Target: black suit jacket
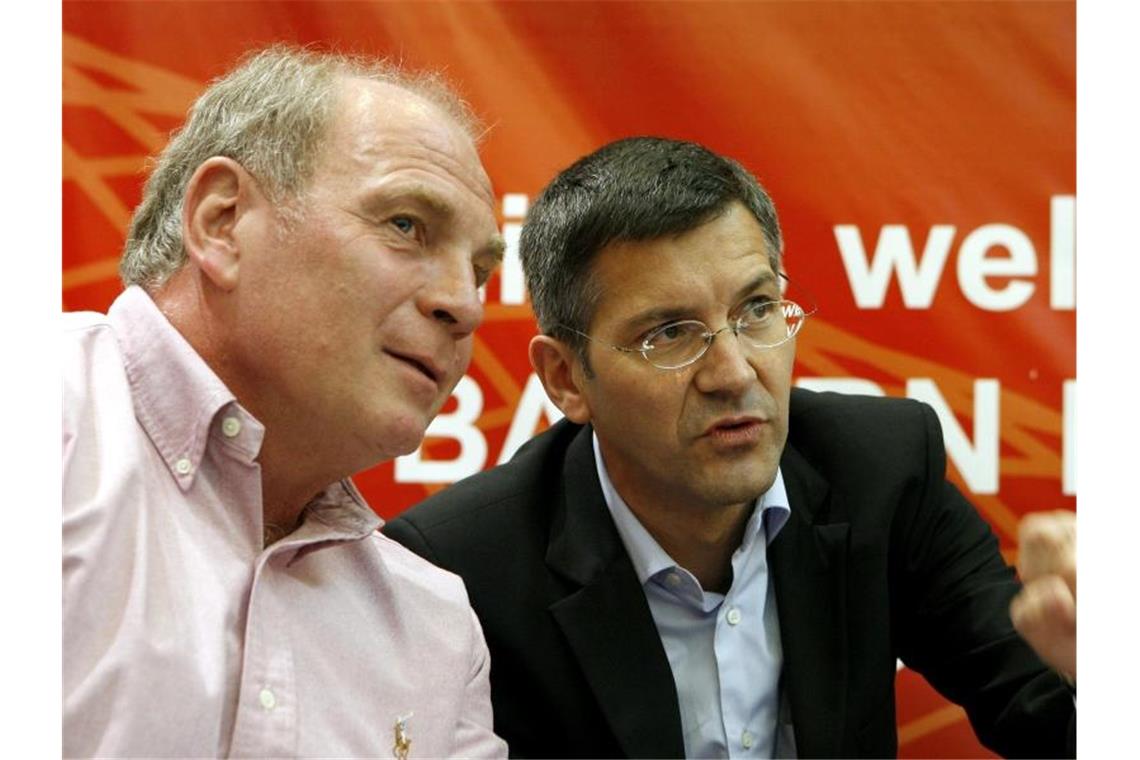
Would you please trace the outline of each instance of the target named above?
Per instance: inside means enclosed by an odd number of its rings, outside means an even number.
[[[790,711],[799,756],[894,756],[897,752],[894,685],[896,656],[923,675],[946,697],[964,706],[981,741],[999,754],[1045,757],[1075,753],[1075,712],[1069,692],[1012,630],[1007,605],[1019,587],[987,525],[946,478],[941,429],[931,408],[913,401],[819,394],[797,389],[792,394],[788,444],[780,461],[792,515],[768,549],[785,660],[781,681],[782,702]],[[562,421],[528,443],[509,463],[459,482],[385,525],[384,532],[431,561],[462,576],[489,643],[495,728],[515,756],[680,757],[684,752],[678,703],[672,674],[646,600],[603,499],[595,468],[590,429]]]

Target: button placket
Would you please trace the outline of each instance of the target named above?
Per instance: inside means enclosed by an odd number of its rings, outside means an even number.
[[[262,556],[255,574],[247,610],[246,637],[242,666],[240,703],[231,746],[231,754],[251,756],[290,756],[296,753],[297,708],[294,664],[288,634],[278,623],[282,618],[282,606],[275,592],[280,580],[275,581],[275,571],[271,556]]]

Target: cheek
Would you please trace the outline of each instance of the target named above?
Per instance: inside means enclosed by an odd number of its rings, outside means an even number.
[[[781,449],[786,441],[790,411],[790,391],[792,384],[792,376],[794,361],[794,353],[790,352],[785,360],[780,364],[778,369],[774,369],[769,377],[765,382],[776,404],[779,422],[779,432]]]
[[[453,364],[450,370],[451,378],[442,395],[444,402],[450,396],[455,387],[464,375],[468,371],[472,356],[472,338],[468,337],[460,341],[456,345]]]
[[[790,392],[795,356],[794,346],[790,346],[785,350],[780,350],[776,353],[761,355],[760,360],[756,365],[757,375],[769,392],[778,400],[783,400],[787,398]]]
[[[700,394],[689,394],[691,384],[678,377],[653,378],[654,384],[642,383],[632,389],[626,413],[630,425],[651,434],[652,439],[671,445],[680,445],[691,433],[692,418],[695,412],[699,416],[702,406]]]

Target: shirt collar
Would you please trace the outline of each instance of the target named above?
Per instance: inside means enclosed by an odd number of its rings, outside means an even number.
[[[241,423],[241,435],[227,437],[226,444],[237,449],[245,460],[252,462],[259,452],[264,435],[264,426],[238,404],[233,394],[169,321],[146,292],[137,286],[130,286],[114,302],[107,314],[119,342],[138,420],[157,449],[181,490],[189,490],[200,467],[212,427],[221,427],[221,420],[214,421],[221,409],[228,406]]]
[[[290,562],[330,542],[358,540],[371,534],[383,525],[383,521],[369,506],[350,479],[346,478],[331,485],[312,499],[306,506],[302,514],[302,523],[296,530],[271,548],[271,552],[294,551]]]
[[[677,567],[676,563],[661,547],[630,509],[612,483],[601,454],[597,434],[593,431],[592,438],[595,463],[604,498],[640,583],[644,586],[648,581],[662,571]],[[773,485],[758,498],[744,533],[741,548],[746,551],[750,549],[763,528],[766,535],[766,544],[770,544],[786,522],[790,514],[790,506],[781,472],[778,467]]]
[[[348,477],[331,485],[311,500],[306,506],[306,520],[312,518],[327,527],[334,535],[325,538],[336,538],[353,539],[365,536],[380,528],[384,521],[374,512]]]

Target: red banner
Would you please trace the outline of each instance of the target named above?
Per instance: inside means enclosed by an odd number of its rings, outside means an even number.
[[[130,214],[139,197],[147,156],[157,153],[203,86],[249,48],[281,40],[391,56],[410,66],[443,69],[491,126],[481,150],[498,195],[504,236],[514,242],[528,202],[558,170],[609,140],[638,133],[693,139],[736,158],[756,174],[777,202],[787,242],[786,267],[821,306],[798,338],[797,383],[915,398],[929,402],[943,419],[952,477],[986,516],[1012,559],[1018,517],[1031,509],[1075,508],[1073,436],[1075,421],[1075,4],[958,2],[574,3],[65,2],[63,8],[64,308],[104,310],[121,289],[115,269]],[[381,515],[391,516],[459,477],[494,465],[550,420],[550,409],[530,370],[524,347],[535,329],[513,244],[503,268],[486,288],[487,319],[477,336],[472,367],[419,453],[365,472],[356,480]],[[972,738],[961,710],[942,701],[906,670],[899,679],[900,753],[905,756],[989,756]]]

